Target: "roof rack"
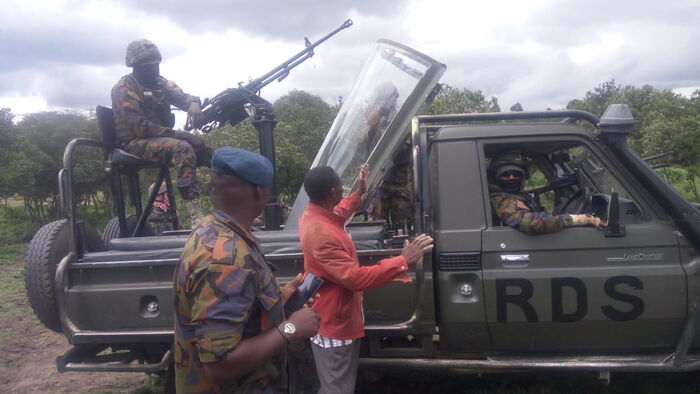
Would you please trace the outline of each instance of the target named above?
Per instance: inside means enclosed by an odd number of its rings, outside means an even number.
[[[438,115],[422,115],[416,117],[419,123],[423,125],[429,123],[428,127],[461,124],[466,123],[486,121],[517,120],[564,119],[569,122],[580,120],[585,120],[597,127],[600,121],[599,118],[589,112],[577,110],[549,110],[545,111],[509,112],[481,113],[454,114]]]

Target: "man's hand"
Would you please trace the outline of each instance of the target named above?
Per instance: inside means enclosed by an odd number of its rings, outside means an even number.
[[[360,195],[364,195],[367,191],[367,183],[366,179],[369,172],[369,166],[366,162],[360,166],[360,169],[357,182],[358,182],[358,186],[357,190]]]
[[[197,135],[188,132],[176,130],[172,132],[175,138],[186,141],[191,145],[196,152],[202,151],[202,150],[206,149],[206,145],[203,139]]]
[[[305,305],[304,307],[295,312],[289,317],[288,321],[295,325],[296,331],[291,335],[295,339],[306,339],[316,335],[320,326],[320,317],[313,309]]]
[[[186,124],[185,128],[189,130],[190,129],[199,129],[202,125],[204,117],[201,107],[199,103],[194,101],[189,104]]]
[[[421,234],[409,243],[408,239],[405,242],[401,254],[407,261],[409,265],[416,263],[422,256],[433,248],[433,239],[429,235]]]
[[[281,290],[281,297],[283,306],[289,298],[294,292],[301,282],[303,277],[303,273],[299,273],[294,279],[286,284]]]
[[[570,214],[569,216],[571,217],[574,225],[577,226],[592,226],[598,229],[605,227],[607,227],[607,223],[599,218],[595,216],[584,214]]]

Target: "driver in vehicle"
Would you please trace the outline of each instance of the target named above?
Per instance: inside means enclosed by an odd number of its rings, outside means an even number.
[[[592,226],[598,228],[605,227],[606,223],[597,217],[585,214],[554,214],[545,212],[534,199],[522,191],[523,184],[529,175],[523,155],[515,150],[494,156],[488,168],[490,201],[495,215],[503,225],[509,226],[520,231],[531,235],[552,233],[557,232],[567,227],[575,227]]]

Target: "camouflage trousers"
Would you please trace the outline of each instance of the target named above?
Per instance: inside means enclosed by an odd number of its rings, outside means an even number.
[[[403,229],[405,225],[409,230],[413,225],[413,211],[412,194],[408,183],[397,184],[389,183],[385,181],[380,188],[379,198],[381,202],[381,209],[383,218],[389,219],[394,230]]]
[[[183,140],[167,137],[155,137],[147,139],[132,139],[125,144],[124,149],[130,153],[141,157],[149,161],[160,163],[169,163],[178,170],[178,178],[175,182],[182,195],[183,199],[188,200],[199,198],[199,189],[196,179],[196,174],[197,156],[194,150],[190,144]]]

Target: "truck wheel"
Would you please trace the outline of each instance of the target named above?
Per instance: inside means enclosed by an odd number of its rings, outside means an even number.
[[[67,219],[62,219],[45,224],[33,237],[28,246],[25,261],[25,287],[30,304],[36,316],[47,329],[61,333],[62,329],[57,306],[55,292],[55,275],[56,267],[67,254],[69,249],[70,229]],[[88,252],[100,251],[104,249],[102,241],[97,231],[85,224],[84,229],[84,244]]]
[[[118,217],[112,217],[105,226],[102,236],[105,246],[107,246],[112,239],[120,238],[119,223]],[[126,217],[127,237],[130,237],[136,227],[138,220],[138,218],[134,213]],[[152,227],[148,222],[144,224],[141,232],[141,236],[156,236],[155,232]]]

